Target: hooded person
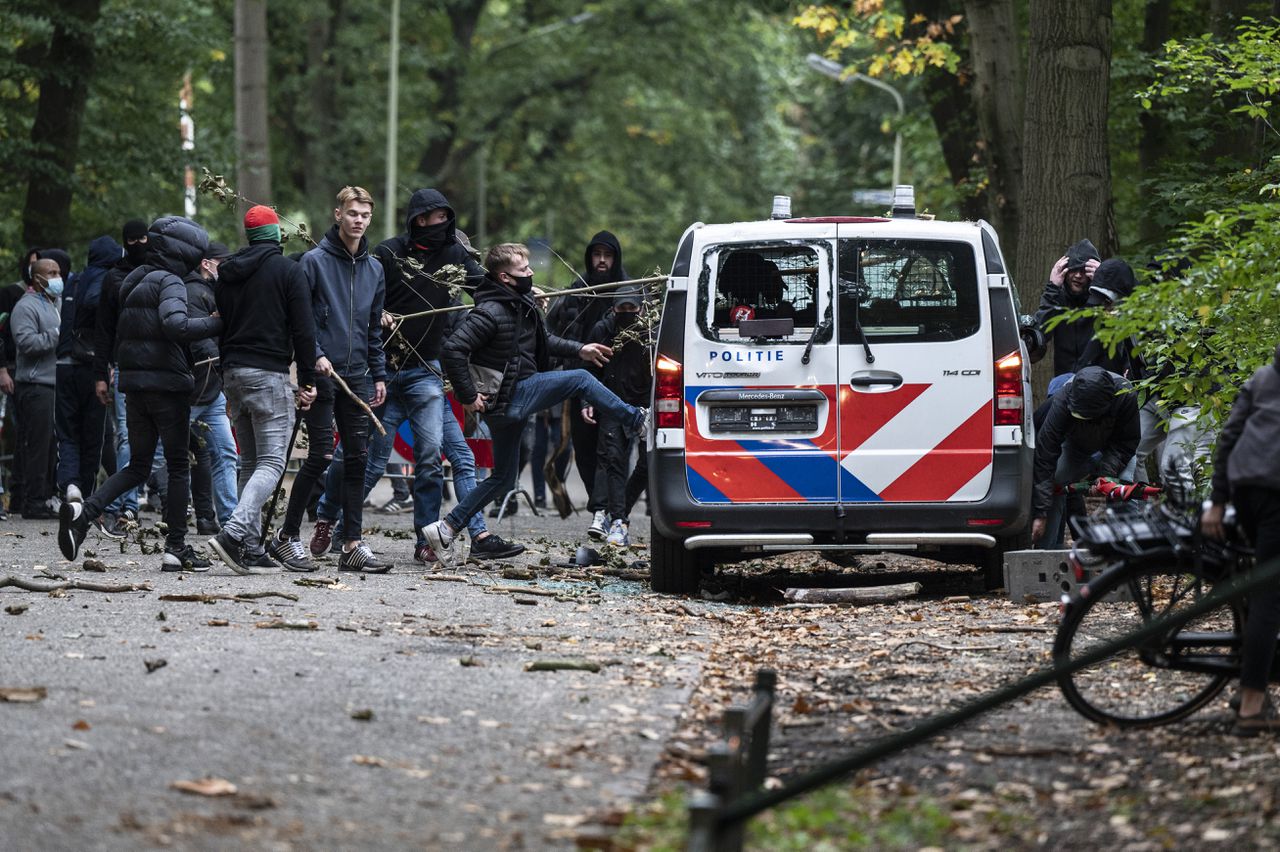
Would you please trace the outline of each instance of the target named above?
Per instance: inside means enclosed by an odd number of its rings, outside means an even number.
[[[125,468],[131,459],[124,395],[116,385],[117,377],[112,369],[115,363],[116,327],[119,313],[118,298],[119,288],[125,277],[145,260],[148,238],[148,225],[140,219],[126,221],[122,228],[123,254],[104,277],[95,318],[93,366],[96,393],[103,405],[112,407],[109,416],[114,416],[114,448],[117,472]],[[119,524],[118,517],[130,522],[136,519],[139,503],[137,490],[130,490],[106,508],[102,516],[96,523],[100,533],[117,540],[125,538],[126,529]]]
[[[587,534],[593,538],[601,541],[608,535],[605,496],[595,490],[598,451],[598,430],[596,425],[583,420],[580,406],[572,405],[569,410],[573,452],[580,477],[588,494],[588,509],[593,513]],[[586,293],[560,297],[547,316],[547,326],[556,334],[572,339],[587,339],[594,327],[608,312],[612,302],[607,293]],[[618,238],[606,229],[596,233],[589,241],[584,252],[584,274],[579,278],[578,286],[593,286],[623,281],[629,279],[623,264],[623,252]],[[599,379],[601,369],[587,365],[586,369]],[[576,368],[580,365],[570,363],[566,368]]]
[[[1086,305],[1090,307],[1101,307],[1110,308],[1122,302],[1134,292],[1138,283],[1133,270],[1125,261],[1113,258],[1102,262],[1097,268],[1087,292]],[[1128,338],[1116,344],[1113,352],[1094,335],[1086,344],[1071,371],[1078,372],[1088,366],[1099,366],[1132,380],[1143,378],[1141,359],[1134,352],[1135,340]]]
[[[123,254],[122,247],[112,237],[104,235],[93,240],[89,246],[87,266],[65,289],[62,301],[61,325],[57,356],[55,429],[58,443],[56,486],[65,499],[79,499],[95,485],[102,455],[106,411],[97,396],[93,368],[97,312],[104,279]]]
[[[1049,338],[1053,338],[1053,364],[1055,377],[1071,372],[1093,335],[1093,322],[1088,317],[1058,324],[1046,332],[1045,327],[1049,320],[1067,310],[1084,307],[1088,301],[1090,283],[1101,261],[1099,253],[1090,240],[1082,239],[1068,248],[1055,264],[1037,310],[1030,324],[1022,329],[1033,362],[1040,360],[1046,352]]]
[[[420,531],[438,519],[443,497],[441,456],[445,415],[448,410],[439,358],[446,335],[447,314],[415,315],[450,306],[450,283],[438,274],[445,267],[459,267],[461,277],[454,280],[470,293],[486,279],[484,271],[458,236],[455,212],[444,195],[433,187],[413,191],[406,209],[404,232],[379,244],[372,252],[382,266],[386,282],[384,329],[389,336],[385,343],[389,367],[386,402],[380,417],[386,436],[374,436],[370,444],[361,498],[366,498],[386,470],[398,428],[407,421],[413,434],[414,478],[412,490],[413,525],[418,534],[414,560],[425,564],[436,560]],[[309,549],[317,556],[327,551],[335,534],[344,539],[347,533],[340,521],[345,488],[342,478],[343,449],[339,447],[327,472],[324,493],[317,508],[317,519]],[[482,522],[472,524],[472,554],[479,558],[508,558],[524,551],[522,546],[509,544],[487,531]],[[390,314],[413,317],[395,323]]]
[[[1050,549],[1061,543],[1064,495],[1055,493],[1057,487],[1096,477],[1132,477],[1132,462],[1141,437],[1141,426],[1137,396],[1128,380],[1096,365],[1082,370],[1054,397],[1042,427],[1037,430],[1033,479],[1033,541],[1042,542],[1047,534]]]
[[[299,404],[308,405],[316,399],[315,321],[309,285],[299,266],[283,254],[278,217],[271,208],[259,205],[248,210],[243,221],[249,245],[219,263],[213,288],[216,307],[224,323],[219,350],[223,386],[241,452],[238,500],[221,529],[208,543],[219,558],[237,573],[251,573],[253,568],[273,566],[263,549],[262,510],[284,472],[295,416],[294,393],[290,384],[290,364],[296,362]]]
[[[184,278],[199,266],[209,246],[205,230],[188,218],[168,216],[156,220],[148,229],[145,260],[122,281],[118,294],[119,316],[116,324],[119,387],[126,395],[127,419],[132,455],[129,466],[114,474],[84,502],[64,502],[59,517],[59,545],[65,558],[75,560],[90,524],[119,496],[147,481],[158,444],[163,446],[168,478],[168,496],[164,509],[166,539],[161,571],[207,570],[210,565],[185,542],[186,516],[189,499],[189,398],[195,386],[187,348],[194,341],[219,334],[223,326],[219,317],[194,318],[188,314],[188,296]]]

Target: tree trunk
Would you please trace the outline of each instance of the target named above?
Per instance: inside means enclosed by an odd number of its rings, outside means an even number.
[[[236,0],[234,14],[235,72],[235,113],[237,144],[237,192],[255,204],[270,204],[272,200],[270,151],[268,129],[268,77],[266,0]]]
[[[941,145],[943,157],[953,185],[962,189],[961,216],[967,219],[987,218],[989,213],[985,196],[970,185],[970,175],[977,151],[977,131],[978,119],[970,91],[959,76],[942,69],[930,67],[922,75],[923,93]],[[925,23],[946,19],[960,10],[955,0],[906,0],[903,7],[909,20],[923,15]],[[954,44],[962,56],[962,65],[965,59],[963,44]]]
[[[1141,187],[1154,177],[1159,163],[1168,153],[1168,125],[1160,111],[1143,109],[1139,114],[1140,131],[1138,156],[1139,160],[1139,179]],[[1142,52],[1145,57],[1154,58],[1162,54],[1162,46],[1171,36],[1169,18],[1173,0],[1147,0],[1145,8]],[[1163,228],[1156,216],[1142,215],[1139,222],[1138,233],[1140,242],[1145,245],[1152,244],[1163,236]],[[1152,202],[1149,190],[1142,190],[1144,204],[1149,206]]]
[[[101,0],[61,0],[51,8],[54,25],[47,51],[35,65],[39,78],[39,99],[31,134],[34,163],[29,172],[23,215],[24,245],[43,247],[65,246],[68,239],[79,139],[87,97],[95,67],[94,35],[101,8]]]
[[[337,74],[335,62],[338,22],[342,20],[342,0],[331,0],[312,12],[313,17],[307,22],[307,68],[312,80],[306,101],[307,115],[296,124],[301,132],[304,149],[303,182],[307,211],[321,211],[317,221],[325,221],[335,193],[332,147],[337,126]]]
[[[1012,266],[1016,263],[1020,204],[1022,189],[1022,147],[1024,83],[1021,53],[1021,43],[1014,0],[965,0],[965,10],[970,34],[969,45],[974,76],[972,95],[976,109],[989,182],[987,190],[988,218],[1000,236],[1006,262]]]
[[[1108,148],[1108,91],[1111,50],[1111,0],[1078,0],[1069,4],[1051,0],[1030,0],[1028,68],[1023,139],[1023,196],[1018,242],[1019,291],[1023,305],[1036,305],[1051,267],[1069,245],[1083,238],[1091,238],[1104,258],[1113,253],[1115,242],[1110,193],[1110,168]],[[1043,390],[1051,360],[1045,359],[1037,370],[1037,389]]]

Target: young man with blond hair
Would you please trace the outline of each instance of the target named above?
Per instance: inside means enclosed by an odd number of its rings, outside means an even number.
[[[315,570],[299,538],[301,523],[313,486],[324,474],[334,452],[329,438],[336,423],[343,449],[343,506],[346,536],[339,559],[339,570],[386,573],[392,566],[378,557],[362,541],[363,482],[371,427],[367,413],[329,377],[339,377],[364,401],[376,407],[384,401],[386,374],[380,327],[386,290],[383,267],[369,251],[366,233],[372,218],[374,204],[371,195],[361,187],[346,186],[338,193],[333,225],[315,248],[307,252],[298,263],[310,289],[315,320],[317,400],[303,414],[310,439],[308,454],[294,482],[283,523],[270,544],[271,555],[293,571]]]
[[[487,275],[474,294],[475,306],[444,345],[442,359],[456,397],[467,411],[481,412],[491,430],[495,460],[494,472],[461,501],[447,517],[423,528],[423,537],[443,563],[452,561],[454,539],[473,513],[495,498],[500,499],[514,484],[519,467],[520,439],[529,416],[571,398],[578,398],[622,423],[631,435],[647,431],[648,410],[627,405],[583,368],[548,373],[551,357],[577,358],[600,367],[607,363],[613,351],[605,344],[571,341],[549,333],[532,291],[533,275],[526,246],[508,243],[492,247],[486,260]],[[477,378],[484,382],[486,393],[477,386]]]

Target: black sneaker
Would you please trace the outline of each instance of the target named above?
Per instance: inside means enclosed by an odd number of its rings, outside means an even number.
[[[390,571],[392,564],[382,560],[373,553],[367,545],[361,542],[351,550],[341,552],[338,563],[338,571],[360,571],[366,573],[386,573]]]
[[[243,575],[251,573],[244,561],[244,544],[236,539],[224,530],[219,532],[207,542],[212,551],[235,573]]]
[[[127,536],[127,532],[121,524],[120,520],[113,514],[104,514],[94,521],[93,525],[101,535],[107,538],[119,541],[124,540]]]
[[[87,533],[88,523],[84,511],[83,503],[64,502],[60,508],[58,515],[59,522],[58,541],[60,549],[64,557],[69,560],[76,560],[80,547]]]
[[[211,568],[212,563],[198,554],[190,545],[185,545],[179,550],[172,550],[167,546],[162,559],[161,571],[166,572],[205,572]]]
[[[251,552],[247,544],[244,551],[243,564],[248,568],[278,569],[281,566],[269,556],[265,550],[259,549]]]
[[[221,528],[217,521],[212,519],[198,519],[196,525],[198,535],[215,535],[219,532]]]
[[[288,570],[298,572],[310,572],[315,571],[317,567],[308,556],[306,550],[298,537],[282,538],[277,536],[272,539],[269,549],[270,555]]]
[[[506,541],[493,532],[482,538],[474,538],[471,543],[470,554],[478,559],[492,559],[509,558],[523,553],[526,549],[523,545]]]

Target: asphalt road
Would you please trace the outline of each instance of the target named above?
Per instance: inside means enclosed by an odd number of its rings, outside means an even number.
[[[639,582],[505,581],[496,565],[441,576],[411,562],[410,516],[369,516],[365,522],[391,528],[370,538],[376,550],[398,561],[393,573],[383,576],[339,575],[331,558],[317,575],[234,576],[218,563],[210,574],[161,574],[157,559],[91,536],[85,546],[108,566],[102,574],[67,564],[56,551],[52,523],[11,520],[0,525],[0,576],[36,577],[43,568],[68,578],[107,583],[150,583],[153,590],[124,593],[73,591],[55,595],[0,588],[0,690],[43,686],[48,695],[33,703],[0,700],[0,836],[9,850],[180,848],[203,849],[571,849],[576,838],[641,793],[700,673],[698,645],[668,643],[657,600]],[[501,533],[533,545],[517,566],[563,560],[582,540],[588,517],[533,519],[527,511],[502,524]],[[172,784],[206,778],[229,781],[236,793],[213,797],[179,791]],[[162,595],[226,595],[269,591],[297,596],[205,602],[163,601]],[[530,663],[556,658],[598,662],[601,671],[526,671]],[[559,597],[496,591],[495,586],[534,585]],[[337,580],[335,586],[298,586],[299,576]],[[636,539],[647,540],[643,516],[636,518]]]

